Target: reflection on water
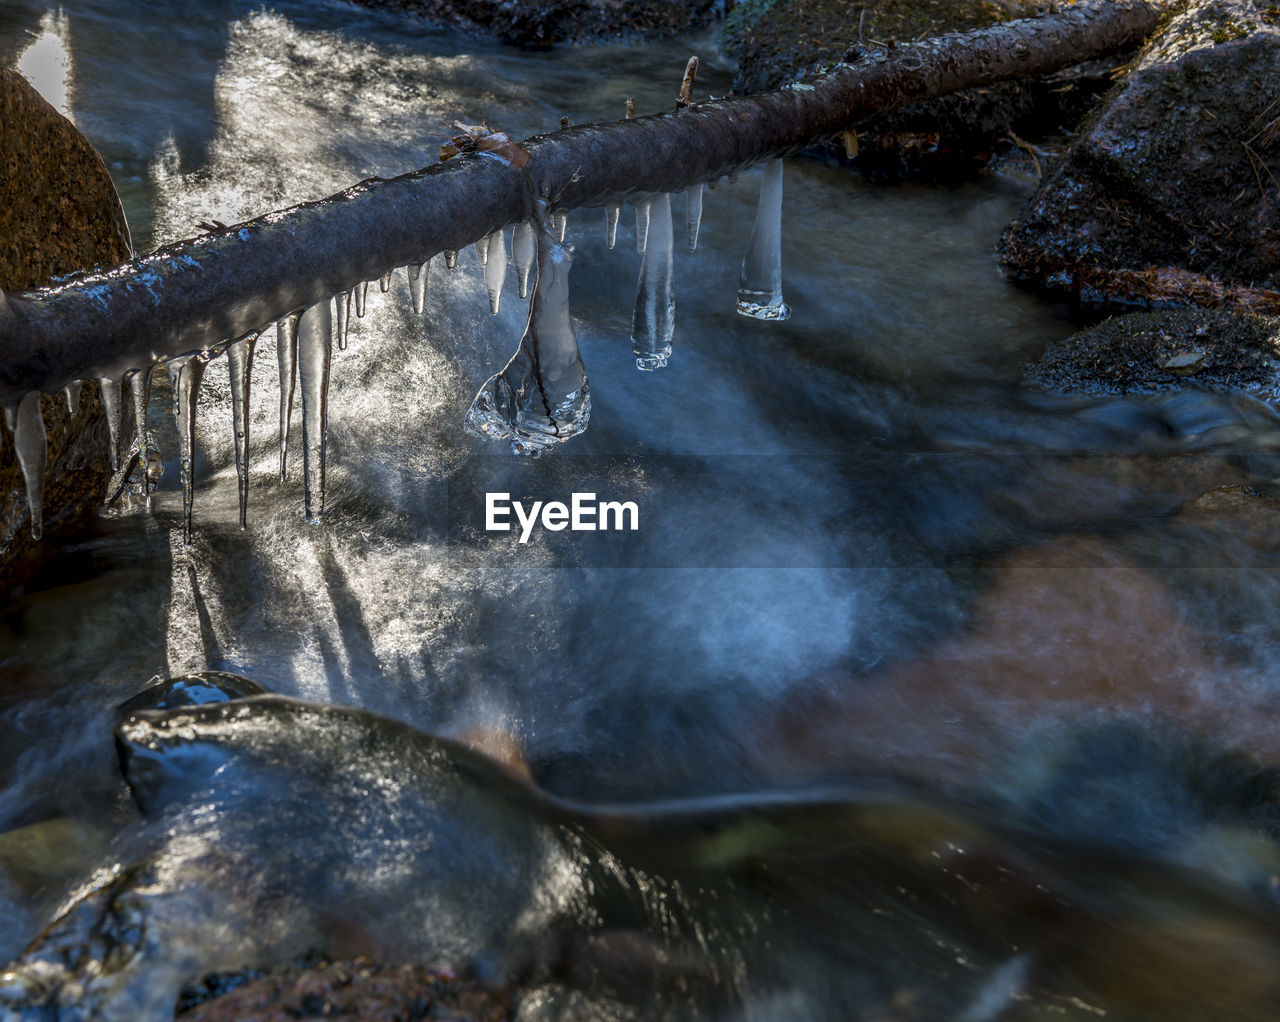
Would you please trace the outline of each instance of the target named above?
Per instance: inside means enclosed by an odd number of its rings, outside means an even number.
[[[550,1016],[622,1017],[656,988],[674,1013],[787,1018],[1267,1018],[1275,1016],[1275,595],[1280,515],[1265,492],[1274,476],[1275,411],[1255,398],[1202,394],[1084,403],[1029,397],[1016,389],[1022,356],[1070,329],[1060,314],[1000,280],[990,247],[1022,196],[997,180],[948,189],[871,187],[821,165],[788,163],[781,254],[791,320],[759,324],[733,309],[761,172],[706,190],[698,253],[674,252],[675,332],[668,366],[639,374],[630,340],[639,261],[629,212],[610,253],[601,210],[571,214],[571,310],[593,394],[590,430],[538,462],[511,457],[460,428],[476,389],[512,356],[527,315],[513,278],[494,317],[473,250],[450,272],[436,259],[419,316],[402,270],[351,324],[349,348],[334,353],[325,524],[305,526],[300,470],[279,481],[274,336],[259,342],[250,423],[249,529],[241,532],[225,361],[211,363],[202,388],[194,542],[183,546],[178,481],[166,475],[151,514],[136,504],[115,509],[0,618],[0,903],[15,924],[0,932],[0,958],[13,958],[92,863],[160,852],[193,900],[150,903],[177,950],[217,944],[208,922],[230,890],[270,892],[296,926],[252,953],[295,953],[299,937],[399,953],[453,952],[548,982],[527,1000]],[[558,124],[668,107],[691,44],[524,54],[471,43],[374,14],[291,0],[266,10],[225,0],[192,10],[153,0],[142,14],[105,4],[65,4],[76,119],[109,158],[141,245],[189,236],[203,219],[230,221],[432,161],[454,118],[523,136]],[[365,758],[360,743],[300,744],[314,769],[255,770],[172,810],[166,826],[139,824],[110,749],[114,709],[153,674],[234,670],[283,695],[368,710],[507,754],[547,790],[575,802],[569,828],[528,788],[493,822],[464,799],[445,811],[420,805],[422,763]],[[617,534],[485,532],[484,494],[563,501],[576,491],[638,503],[641,530]],[[501,925],[451,941],[384,911],[405,875],[432,905],[462,893]],[[319,829],[330,878],[299,874],[280,821]],[[422,880],[398,830],[410,819],[443,850],[445,883]],[[19,53],[46,11],[25,0],[0,11],[0,52]],[[156,373],[150,421],[168,458],[177,444],[165,373]],[[74,852],[40,873],[20,867],[54,826]],[[590,814],[601,801],[650,805],[647,837],[631,815],[613,829]],[[728,73],[701,39],[704,87],[723,91]],[[344,920],[315,916],[335,890],[351,900]],[[521,825],[542,836],[516,853],[501,842]],[[496,949],[498,930],[544,947]],[[258,902],[234,902],[251,930]]]

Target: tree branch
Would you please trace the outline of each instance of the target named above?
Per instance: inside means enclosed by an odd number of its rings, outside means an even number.
[[[152,360],[203,349],[242,336],[405,263],[418,263],[527,218],[532,197],[552,197],[556,210],[609,204],[638,195],[677,191],[767,158],[785,155],[901,106],[964,88],[1052,71],[1138,41],[1154,29],[1161,6],[1141,0],[1084,0],[1055,14],[887,49],[776,92],[691,105],[671,113],[572,128],[464,156],[392,179],[370,179],[327,199],[291,207],[212,234],[174,244],[110,270],[88,274],[38,292],[0,297],[0,403],[14,404],[28,391],[54,392],[75,379],[114,375]]]

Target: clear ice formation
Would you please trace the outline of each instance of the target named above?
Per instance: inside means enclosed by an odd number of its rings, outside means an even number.
[[[448,270],[452,271],[456,268],[458,255],[457,251],[453,250],[445,250],[443,254],[445,259],[446,267]]]
[[[653,371],[666,365],[671,353],[674,328],[673,271],[673,230],[669,195],[664,194],[652,200],[648,242],[642,258],[633,317],[632,342],[639,370]]]
[[[65,391],[66,399],[69,413],[73,416],[78,413],[82,385],[82,381],[77,380],[67,385]]]
[[[742,264],[738,289],[737,312],[743,316],[764,320],[787,320],[791,313],[782,296],[781,247],[781,221],[783,160],[774,158],[765,165],[755,222],[753,226],[747,252]]]
[[[695,253],[699,234],[703,203],[703,184],[697,184],[687,190],[685,194],[686,202],[686,224],[688,252]]]
[[[650,200],[639,200],[634,204],[636,221],[636,239],[637,251],[643,254],[646,250],[648,234],[650,225],[651,207]]]
[[[16,455],[25,484],[33,539],[41,540],[43,530],[42,507],[47,455],[47,442],[44,422],[41,411],[41,393],[33,391],[25,395],[19,404],[15,415],[7,412],[7,418],[11,417],[10,426],[13,432]]]
[[[413,263],[406,267],[413,309],[416,315],[422,315],[425,308],[425,292],[428,275],[429,263]]]
[[[194,497],[196,412],[200,385],[208,362],[212,355],[208,352],[169,360],[170,375],[176,371],[177,377],[176,395],[178,428],[181,446],[180,477],[183,493],[184,525],[184,545],[189,545],[193,536],[192,523]]]
[[[119,378],[101,377],[99,380],[104,410],[107,420],[109,435],[109,463],[113,472],[119,470],[119,442],[121,383]]]
[[[389,292],[392,282],[392,273],[388,272],[380,278],[379,283],[380,292],[384,294]]]
[[[355,303],[356,318],[363,318],[366,313],[368,289],[369,285],[369,281],[364,281],[357,285],[353,292]]]
[[[615,246],[616,242],[616,233],[621,211],[620,205],[615,204],[606,208],[606,240],[608,249],[612,250]]]
[[[247,527],[247,515],[249,472],[249,410],[250,388],[253,354],[259,334],[255,332],[231,344],[227,351],[229,382],[231,392],[237,475],[239,494],[239,523],[242,530]]]
[[[590,412],[589,387],[569,309],[569,275],[572,259],[571,251],[556,240],[557,228],[546,224],[537,234],[537,274],[526,327],[518,349],[504,369],[482,385],[466,416],[463,427],[470,435],[511,442],[513,452],[537,457],[548,446],[568,439],[586,429]]]
[[[565,240],[567,229],[567,211],[557,211],[551,215],[551,221],[553,230],[559,243],[563,244]]]
[[[152,486],[163,472],[163,458],[152,448],[150,435],[147,425],[147,412],[150,396],[152,363],[142,368],[131,370],[124,376],[129,386],[133,410],[135,434],[132,450],[138,460],[138,479],[145,506],[150,507]]]
[[[286,479],[288,442],[292,405],[297,373],[298,335],[299,313],[293,313],[277,322],[277,350],[280,388],[279,405],[279,472],[282,483]]]
[[[334,295],[336,314],[338,348],[345,351],[347,345],[351,306],[351,291]]]
[[[512,249],[512,257],[517,273],[519,296],[522,300],[528,297],[528,283],[530,271],[536,258],[536,234],[532,224],[526,221],[516,226],[513,232]]]
[[[487,258],[484,267],[484,278],[491,314],[496,315],[499,310],[501,295],[505,280],[507,268],[507,257],[505,249],[505,233],[499,230],[489,237],[486,248]]]
[[[303,312],[298,325],[298,373],[302,399],[304,464],[305,519],[310,524],[319,524],[323,511],[324,498],[325,452],[327,425],[327,395],[331,363],[333,326],[329,303],[323,300]]]
[[[479,266],[483,269],[487,266],[489,249],[492,236],[487,236],[475,242],[475,249]]]

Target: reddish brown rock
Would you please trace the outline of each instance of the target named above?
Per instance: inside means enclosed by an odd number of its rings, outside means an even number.
[[[100,156],[69,120],[61,115],[16,71],[0,67],[0,291],[20,291],[47,285],[53,277],[100,265],[117,265],[131,255],[127,228],[116,192]],[[0,592],[9,591],[29,578],[57,547],[56,539],[79,531],[101,499],[109,474],[107,429],[97,382],[85,385],[72,412],[64,394],[45,395],[40,403],[49,439],[44,504],[44,540],[33,539],[24,482],[15,457],[12,435],[4,429],[0,444]]]

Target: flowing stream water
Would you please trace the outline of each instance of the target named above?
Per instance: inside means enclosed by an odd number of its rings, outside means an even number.
[[[193,540],[185,545],[176,435],[166,373],[156,370],[149,419],[168,465],[151,507],[127,495],[0,616],[0,962],[16,958],[83,875],[119,856],[137,815],[114,760],[115,708],[154,677],[214,669],[247,675],[277,694],[368,710],[519,758],[540,787],[576,805],[664,805],[651,826],[665,848],[634,854],[621,912],[592,907],[570,859],[521,872],[486,844],[488,810],[463,798],[429,823],[457,846],[444,874],[413,887],[424,906],[457,882],[477,918],[522,905],[521,926],[552,916],[641,935],[648,945],[575,960],[643,959],[668,1015],[757,1018],[1273,1018],[1280,1003],[1275,794],[1280,513],[1264,494],[1276,474],[1277,415],[1262,398],[1191,390],[1162,397],[1062,401],[1019,388],[1023,361],[1073,329],[1067,311],[1002,280],[992,250],[1028,185],[996,177],[952,187],[877,186],[812,161],[786,161],[780,258],[789,320],[762,322],[736,315],[735,296],[764,171],[757,167],[705,191],[696,253],[685,250],[685,197],[672,196],[673,234],[674,331],[666,364],[637,372],[641,326],[671,313],[653,294],[635,315],[637,281],[665,280],[665,268],[642,271],[634,216],[624,210],[610,251],[603,210],[570,213],[569,307],[591,388],[590,428],[536,460],[462,430],[473,396],[516,350],[528,314],[510,270],[494,316],[476,251],[430,262],[419,315],[404,271],[369,295],[332,362],[325,513],[319,526],[304,521],[300,422],[294,421],[287,479],[279,479],[275,337],[263,335],[253,364],[247,529],[241,531],[227,360],[208,365],[199,398]],[[688,54],[700,55],[699,95],[726,93],[732,73],[711,35],[672,43],[517,52],[334,2],[67,0],[59,14],[32,0],[9,0],[0,11],[0,58],[45,46],[72,117],[106,158],[140,251],[350,185],[434,162],[454,120],[499,127],[515,138],[576,123],[671,108]],[[380,871],[376,799],[358,798],[359,748],[333,748],[334,772],[278,791],[259,778],[249,824],[212,837],[265,864],[284,846],[313,842],[317,861],[370,878]],[[568,502],[575,491],[637,505],[636,531],[485,531],[485,494]],[[581,1001],[529,995],[527,1017],[625,1017],[629,1000],[593,970],[559,977]],[[723,869],[682,815],[739,813],[723,838]],[[310,800],[312,826],[344,839],[300,834],[288,798]],[[709,995],[694,993],[697,949],[718,962]],[[40,870],[23,840],[64,827]],[[440,943],[483,959],[487,939]],[[382,928],[420,954],[393,912]],[[195,920],[194,952],[216,921]]]

